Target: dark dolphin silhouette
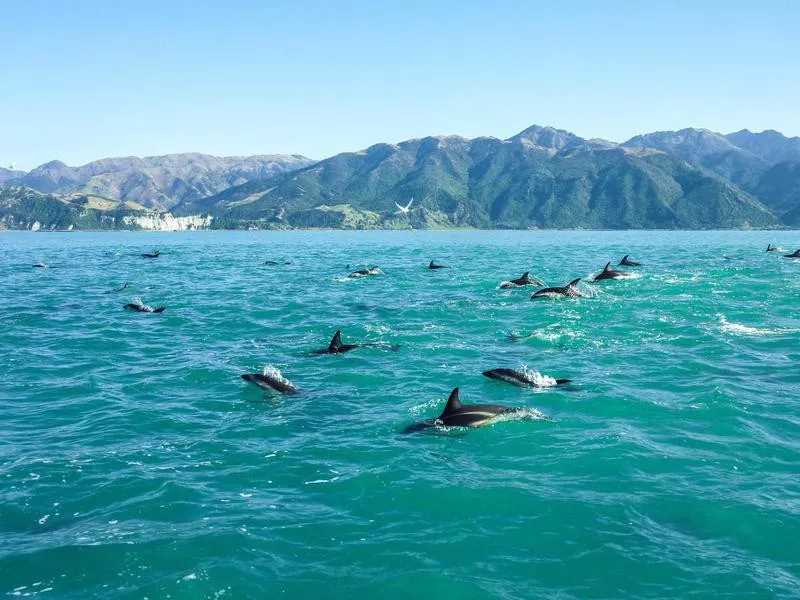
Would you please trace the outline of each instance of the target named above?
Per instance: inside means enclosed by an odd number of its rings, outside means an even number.
[[[403,433],[410,433],[438,426],[443,427],[451,427],[455,426],[476,428],[485,425],[497,417],[504,414],[519,412],[521,408],[491,404],[462,404],[459,399],[459,388],[454,388],[443,411],[437,418],[428,420],[410,425],[404,429]]]

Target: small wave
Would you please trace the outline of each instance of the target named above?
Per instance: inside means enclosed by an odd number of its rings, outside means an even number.
[[[491,425],[500,422],[528,420],[536,420],[551,421],[552,419],[537,409],[533,408],[521,408],[514,412],[505,413],[493,419]]]
[[[565,338],[573,339],[578,335],[574,332],[565,328],[560,324],[556,323],[537,330],[532,333],[532,336],[538,340],[550,342],[557,342]]]
[[[778,335],[797,331],[796,329],[782,328],[758,328],[736,323],[729,322],[724,315],[720,315],[720,330],[723,332],[741,336],[757,336]]]
[[[506,332],[507,338],[511,341],[519,341],[532,338],[549,343],[557,343],[568,340],[572,340],[580,336],[570,329],[565,329],[563,325],[557,323],[526,333],[517,330]]]
[[[419,416],[424,414],[428,412],[435,407],[443,408],[442,399],[432,399],[430,400],[410,408],[409,412],[414,416]]]
[[[304,481],[304,485],[310,485],[326,483],[334,482],[340,478],[338,475],[334,477],[329,479],[320,479],[308,481]]]

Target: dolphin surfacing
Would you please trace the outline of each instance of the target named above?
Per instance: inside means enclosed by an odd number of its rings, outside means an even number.
[[[154,251],[156,252],[148,253],[143,253],[141,256],[145,258],[159,258],[160,254],[160,251]]]
[[[544,285],[542,282],[535,278],[530,278],[529,272],[525,272],[523,275],[516,279],[511,280],[502,282],[499,287],[502,289],[524,286],[533,285]]]
[[[341,330],[337,330],[327,348],[323,348],[312,351],[312,354],[341,354],[359,348],[375,348],[393,351],[399,350],[400,344],[391,345],[383,343],[343,344],[341,337]]]
[[[793,252],[794,253],[784,255],[785,257],[792,258],[800,258],[800,249],[798,249]]]
[[[586,297],[577,287],[577,285],[582,278],[578,278],[561,287],[547,287],[536,291],[531,297],[533,300],[545,298],[581,297]]]
[[[441,269],[444,268],[448,268],[444,265],[435,264],[434,261],[431,261],[428,266],[428,269],[433,270]]]
[[[533,377],[512,369],[504,368],[499,368],[488,370],[483,372],[483,376],[515,385],[531,387],[553,387],[570,383],[571,379],[555,379],[544,376],[540,376],[539,382]]]
[[[519,412],[521,408],[491,404],[461,404],[459,397],[459,388],[455,387],[451,393],[443,411],[437,418],[428,420],[410,425],[404,429],[402,433],[411,433],[435,427],[465,427],[476,428],[487,424],[497,417],[506,414]]]
[[[120,292],[128,288],[128,284],[129,286],[128,282],[124,282],[123,285],[118,288],[112,290],[108,290],[103,293],[108,294]]]
[[[641,266],[641,263],[633,261],[629,259],[629,255],[625,255],[621,260],[618,265],[627,266]]]
[[[610,279],[614,280],[618,279],[622,279],[627,277],[630,275],[627,273],[622,271],[618,271],[610,268],[610,262],[608,262],[601,273],[594,277],[593,281],[596,281],[594,282]]]
[[[138,312],[149,313],[161,313],[165,311],[166,307],[163,306],[156,308],[144,304],[140,301],[136,301],[123,306],[124,309]]]
[[[257,373],[249,373],[247,374],[242,374],[241,378],[246,381],[253,384],[262,389],[270,391],[276,391],[280,393],[289,395],[299,393],[299,389],[287,380],[268,375]]]
[[[354,278],[370,276],[379,275],[383,273],[379,266],[375,265],[368,268],[361,269],[351,272],[348,276],[348,278]]]
[[[346,344],[342,343],[341,334],[341,330],[337,330],[327,348],[318,349],[313,352],[315,354],[341,354],[355,349],[361,346],[357,344]]]

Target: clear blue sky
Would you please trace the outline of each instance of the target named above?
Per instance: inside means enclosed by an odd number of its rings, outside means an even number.
[[[392,142],[434,134],[510,136],[532,124],[551,125],[583,136],[622,141],[638,133],[694,126],[720,131],[777,129],[788,135],[800,135],[800,2],[670,1],[415,1],[175,1],[149,2],[0,0],[0,166],[14,160],[24,170],[56,158],[75,166],[101,157],[194,151],[223,155],[294,153],[319,158],[385,141]]]

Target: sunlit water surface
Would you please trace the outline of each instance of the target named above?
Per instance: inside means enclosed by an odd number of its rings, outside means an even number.
[[[765,251],[768,241],[793,251],[800,243],[799,232],[201,232],[173,234],[134,233],[0,233],[0,593],[11,596],[150,598],[378,597],[385,598],[797,598],[800,587],[800,263]],[[505,404],[539,410],[551,419],[522,418],[467,431],[401,434],[406,425],[438,415],[455,385],[465,402]],[[498,284],[528,271],[553,286],[591,275],[626,254],[644,263],[633,280],[580,284],[590,298],[531,302],[532,288],[500,290]],[[575,381],[567,388],[525,389],[486,379],[481,371],[504,366]],[[238,377],[267,367],[277,369],[303,391],[297,396],[266,395]],[[340,355],[310,355],[341,328],[345,341],[401,346],[395,353],[380,345]],[[380,265],[384,275],[349,281],[347,264]],[[121,309],[136,297],[167,312],[143,315]],[[434,271],[424,268],[432,258],[450,268]],[[160,259],[146,260],[139,254],[160,248]],[[267,258],[291,265],[263,266]]]

